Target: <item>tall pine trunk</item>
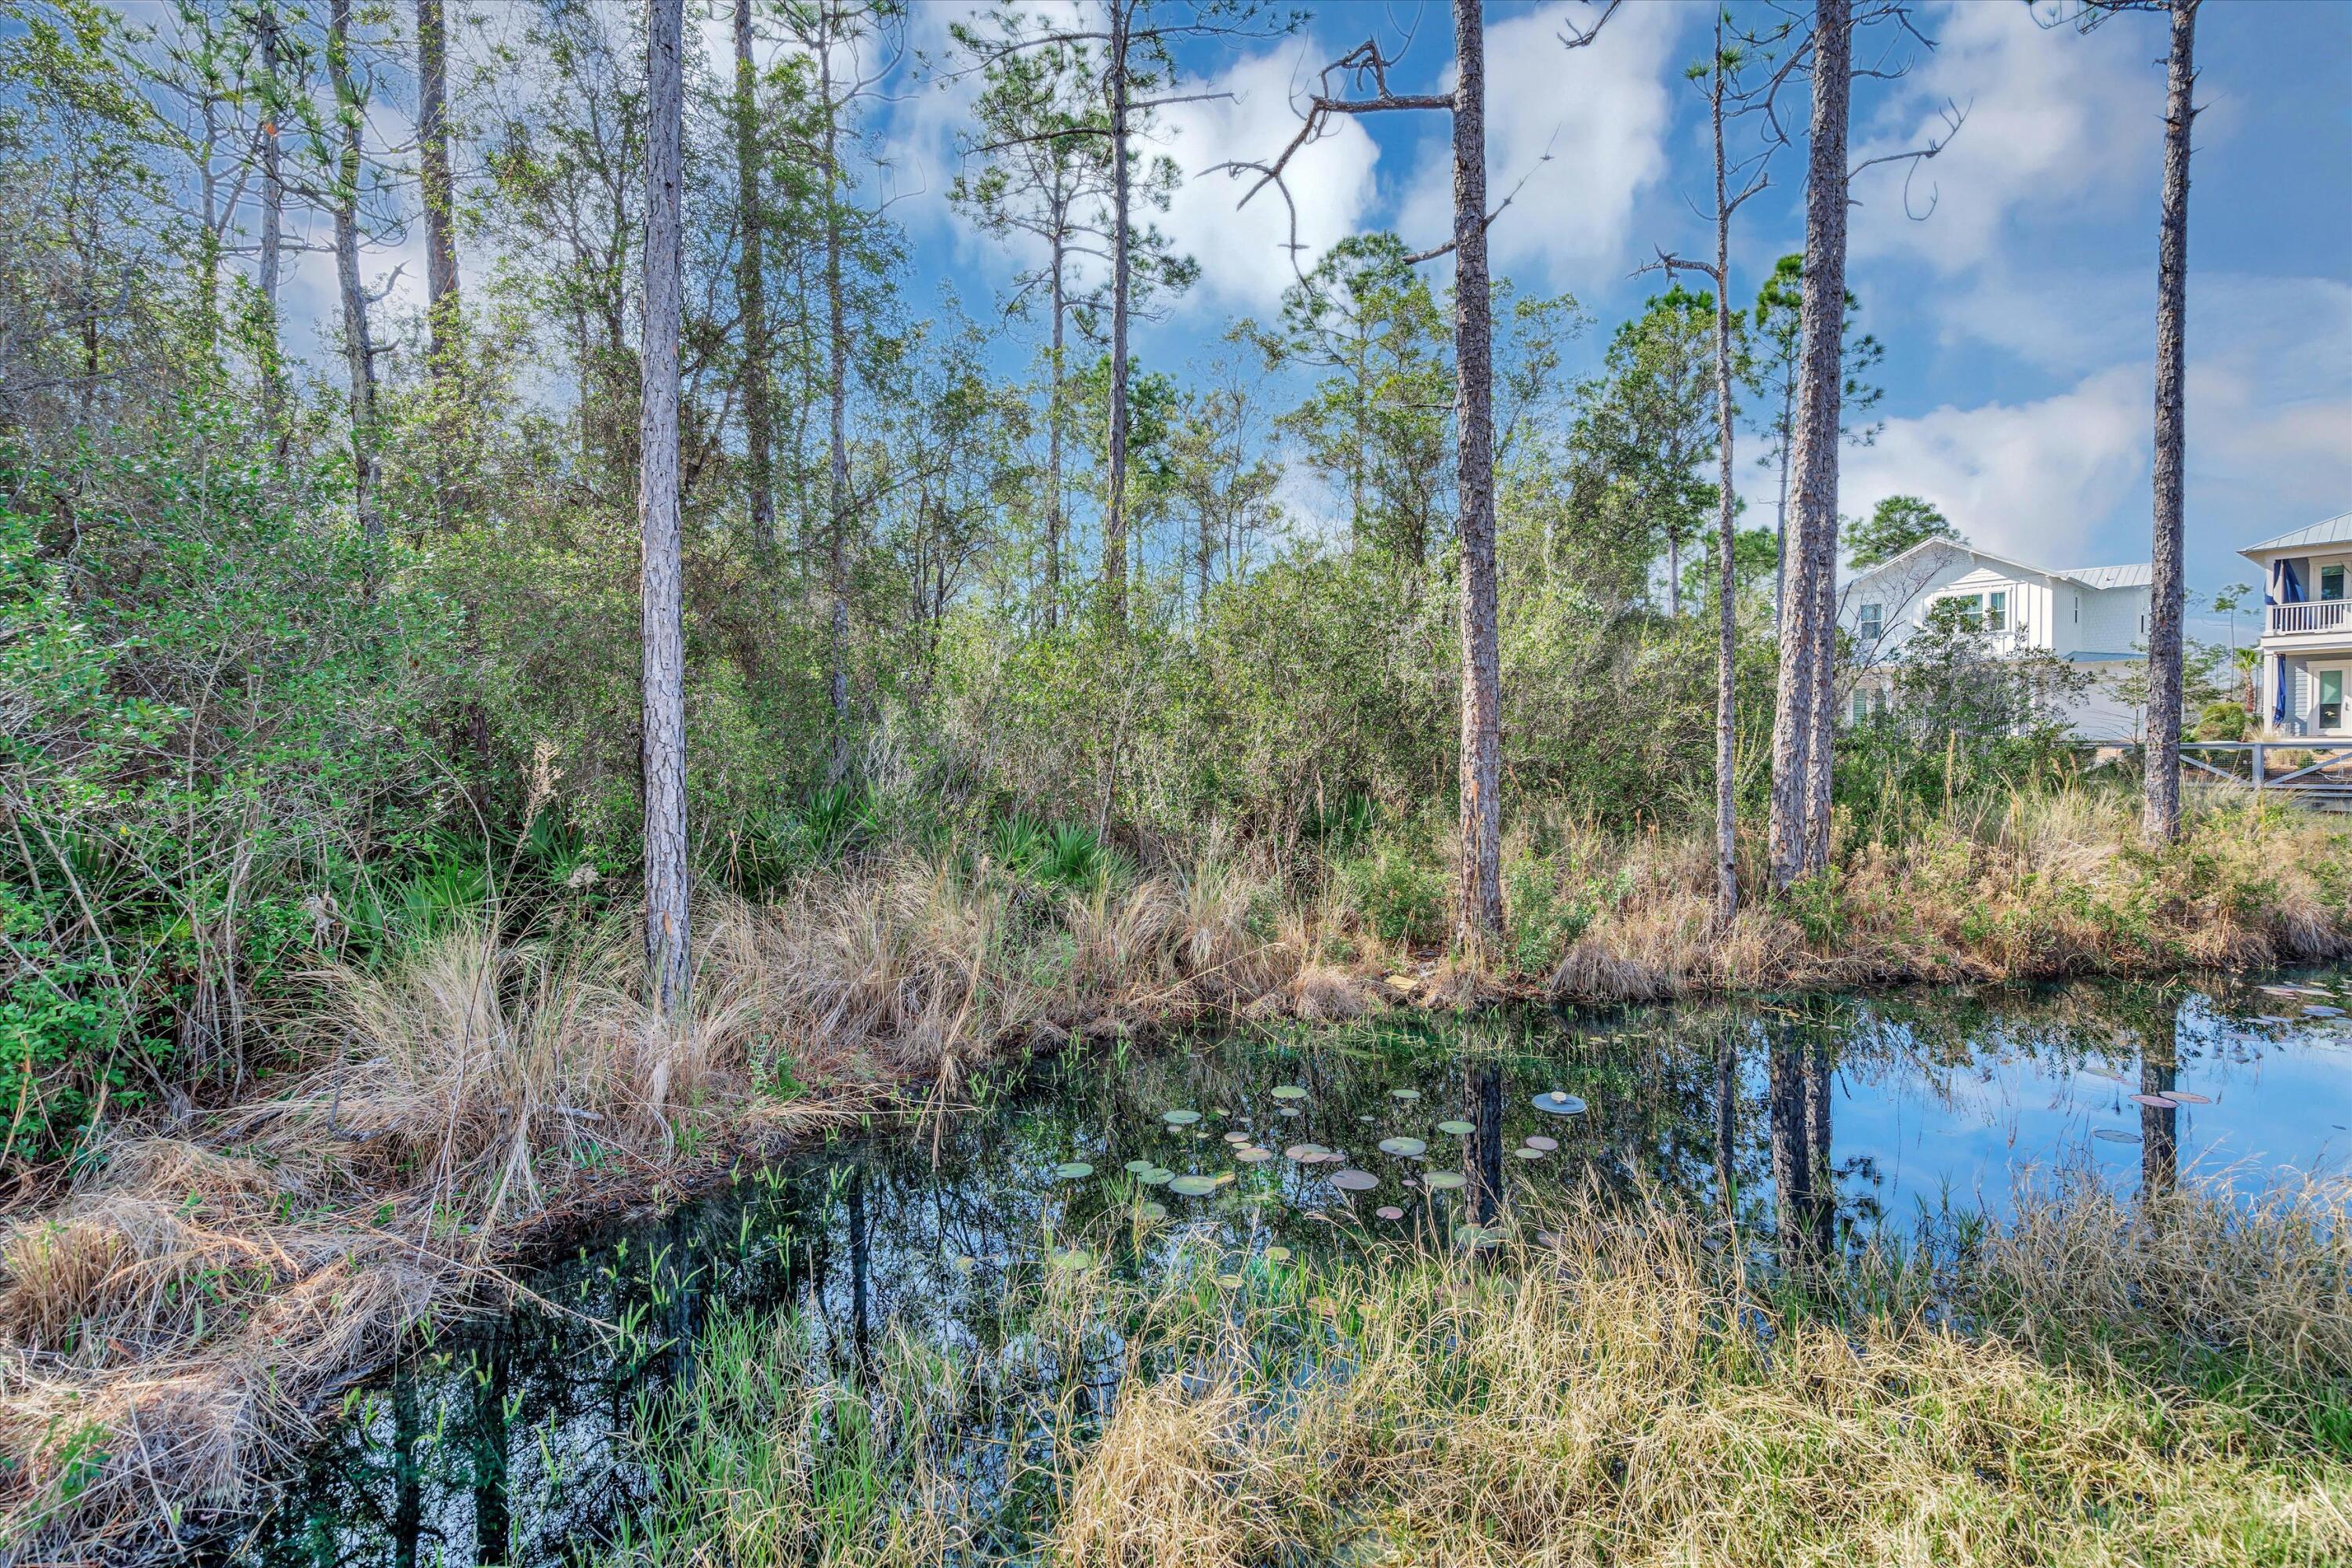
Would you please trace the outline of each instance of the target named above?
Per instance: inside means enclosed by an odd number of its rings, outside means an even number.
[[[655,999],[666,1017],[684,1011],[690,981],[682,571],[679,497],[679,426],[682,241],[682,0],[649,0],[647,31],[646,217],[640,439],[641,597],[643,674],[643,772],[646,957]]]
[[[1486,234],[1487,217],[1484,125],[1483,17],[1479,0],[1454,0],[1458,78],[1453,110],[1460,571],[1462,665],[1459,800],[1460,829],[1454,932],[1454,946],[1468,955],[1491,955],[1498,948],[1506,920],[1500,881],[1498,612],[1493,473],[1490,291]]]
[[[1126,611],[1128,562],[1127,557],[1126,472],[1129,429],[1128,375],[1130,281],[1129,232],[1131,191],[1129,161],[1129,106],[1130,96],[1128,58],[1131,0],[1112,0],[1109,55],[1114,232],[1112,238],[1113,295],[1109,408],[1106,472],[1103,577],[1108,608],[1115,622],[1123,621]]]
[[[2160,225],[2155,412],[2151,595],[2148,637],[2148,735],[2143,835],[2154,844],[2176,840],[2180,830],[2180,741],[2182,693],[2184,395],[2188,198],[2195,73],[2192,47],[2199,0],[2173,0],[2170,16],[2164,167]]]
[[[1047,420],[1048,433],[1044,624],[1049,633],[1057,626],[1061,575],[1061,552],[1064,531],[1062,456],[1066,293],[1066,256],[1061,224],[1057,219],[1052,248],[1050,286],[1052,312]]]
[[[280,117],[287,106],[280,77],[282,46],[280,26],[272,0],[263,0],[255,16],[261,69],[260,128],[261,208],[257,261],[257,287],[263,306],[263,341],[259,346],[264,419],[274,434],[280,430],[286,407],[281,350],[280,301],[285,194]]]
[[[360,264],[359,188],[362,172],[363,110],[351,73],[349,54],[352,0],[331,0],[326,63],[341,135],[334,184],[333,240],[349,378],[349,405],[355,506],[364,536],[373,541],[383,537],[384,526],[375,492],[374,426],[377,403],[373,350]]]
[[[459,279],[454,237],[454,195],[446,111],[446,39],[443,0],[416,0],[419,89],[418,148],[426,246],[426,278],[432,375],[437,384],[449,378]]]
[[[1731,312],[1728,303],[1728,235],[1731,218],[1724,132],[1725,68],[1722,10],[1717,7],[1709,96],[1716,206],[1715,281],[1716,285],[1715,364],[1718,448],[1718,504],[1717,550],[1718,620],[1716,734],[1716,922],[1718,930],[1727,928],[1738,908],[1735,778],[1737,631],[1735,563],[1737,501],[1734,486],[1735,408],[1732,389]]]
[[[828,770],[829,782],[839,784],[850,773],[848,670],[849,643],[849,475],[845,435],[847,342],[843,289],[838,148],[839,108],[833,97],[831,45],[834,40],[828,12],[820,51],[820,102],[825,118],[824,143],[825,278],[828,320],[828,411],[829,435],[827,578],[831,603],[831,666],[829,686],[833,723],[833,743]]]
[[[1826,743],[1838,521],[1837,498],[1848,172],[1847,158],[1852,0],[1817,0],[1796,406],[1790,445],[1794,493],[1790,552],[1793,566],[1780,638],[1769,837],[1773,881],[1782,888],[1826,866],[1829,761]]]
[[[752,542],[762,563],[770,561],[775,547],[772,438],[768,314],[764,270],[763,156],[759,119],[758,78],[752,47],[752,0],[735,0],[733,23],[735,88],[734,110],[739,205],[742,232],[737,278],[743,356],[741,382],[746,437],[746,478]]]

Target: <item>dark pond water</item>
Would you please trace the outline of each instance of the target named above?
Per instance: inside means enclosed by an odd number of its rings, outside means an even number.
[[[627,1453],[637,1401],[692,1371],[689,1346],[714,1302],[799,1308],[845,1368],[856,1365],[888,1326],[986,1352],[1003,1328],[1003,1269],[1117,1207],[1153,1201],[1234,1249],[1338,1247],[1356,1226],[1452,1229],[1494,1185],[1504,1201],[1567,1181],[1648,1182],[1713,1199],[1726,1179],[1754,1222],[1847,1238],[1950,1204],[2000,1212],[2027,1171],[2087,1163],[2125,1189],[2212,1171],[2245,1186],[2352,1166],[2352,971],[2231,983],[1956,991],[1575,1015],[1528,1010],[1454,1022],[1417,1018],[1204,1038],[1174,1047],[1064,1055],[974,1086],[980,1106],[928,1127],[878,1121],[659,1219],[603,1234],[530,1281],[562,1311],[535,1306],[444,1332],[382,1384],[358,1393],[267,1514],[208,1557],[267,1564],[552,1563],[583,1558],[642,1505],[643,1479]],[[1311,1142],[1345,1157],[1303,1163],[1283,1151]],[[1204,1195],[1183,1195],[1184,1176],[1231,1177]]]

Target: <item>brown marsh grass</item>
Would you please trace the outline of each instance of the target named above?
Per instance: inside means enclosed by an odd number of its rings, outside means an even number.
[[[1013,1272],[1002,1350],[988,1358],[895,1343],[863,1388],[838,1376],[798,1321],[728,1314],[703,1340],[698,1376],[653,1414],[640,1436],[657,1489],[649,1514],[609,1564],[881,1565],[960,1560],[1109,1568],[1248,1568],[1270,1563],[1526,1565],[1848,1563],[2315,1564],[2352,1558],[2352,1430],[2251,1416],[2244,1393],[2260,1386],[2272,1409],[2352,1410],[2352,1277],[2343,1192],[2315,1188],[2273,1198],[2251,1219],[2227,1192],[2200,1186],[2147,1211],[2116,1214],[2073,1187],[1941,1258],[1883,1257],[1792,1290],[1717,1221],[1682,1209],[1576,1204],[1479,1258],[1400,1247],[1323,1265],[1234,1260],[1143,1226],[1146,1247],[1191,1246],[1190,1263],[1149,1284],[1117,1261]],[[1121,1369],[1108,1413],[1083,1397],[1108,1355]],[[2222,1236],[2281,1249],[2257,1270]],[[2182,1375],[2192,1354],[2234,1370],[2231,1377]],[[2048,1339],[2051,1310],[2071,1318],[2063,1346]],[[2072,1352],[2095,1329],[2106,1354]]]

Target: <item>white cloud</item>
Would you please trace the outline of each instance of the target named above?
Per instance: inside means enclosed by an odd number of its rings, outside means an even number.
[[[1866,121],[1854,136],[1854,163],[1918,148],[1946,136],[1945,106],[1966,111],[1965,124],[1932,163],[1867,170],[1856,183],[1853,241],[1857,255],[1908,254],[1948,274],[1979,266],[1999,256],[2011,215],[2028,207],[2067,214],[2113,206],[2135,192],[2151,194],[2161,139],[2162,71],[2152,67],[2149,19],[2126,15],[2084,36],[2069,27],[2043,28],[2023,5],[1956,4],[1925,19],[1924,30],[1938,43],[1934,50],[1915,50],[1909,72],[1889,84],[1859,83],[1858,106]],[[1901,42],[1885,29],[1857,38],[1858,68],[1886,51],[1890,68],[1906,56]],[[1865,104],[1874,85],[1886,88],[1874,107]]]
[[[1845,449],[1841,474],[1840,510],[1847,515],[1864,515],[1884,497],[1898,493],[1917,495],[1936,504],[1967,537],[1989,550],[2053,565],[2074,565],[2096,554],[2101,528],[2136,491],[2146,494],[2151,419],[2148,376],[2144,366],[2124,365],[2103,370],[2054,396],[2022,404],[1994,403],[1966,409],[1947,405],[1916,417],[1890,420],[1874,447]]]
[[[1216,171],[1220,164],[1237,160],[1268,162],[1296,134],[1299,121],[1290,98],[1304,56],[1294,46],[1242,59],[1212,81],[1182,89],[1234,95],[1165,109],[1160,142],[1184,172],[1184,182],[1159,223],[1177,245],[1202,263],[1201,281],[1191,297],[1198,304],[1259,310],[1273,304],[1297,274],[1290,251],[1292,214],[1275,189],[1263,190],[1245,206],[1236,206],[1249,182]],[[1298,152],[1285,174],[1301,245],[1296,268],[1310,268],[1322,250],[1362,228],[1375,195],[1374,170],[1380,151],[1363,125],[1344,118],[1328,133]]]
[[[2189,572],[2193,582],[2235,571],[2234,551],[2248,542],[2352,507],[2352,286],[2336,279],[2221,274],[2192,281],[2186,424]],[[2152,362],[2142,353],[2084,375],[2067,390],[2037,401],[1939,407],[1916,417],[1892,419],[1874,447],[1844,453],[1840,510],[1858,516],[1888,493],[1916,493],[1935,502],[1968,536],[1992,550],[2050,564],[2146,559],[2153,416]],[[2143,343],[2153,340],[2152,306],[2136,330]]]
[[[1570,52],[1559,40],[1565,22],[1590,23],[1584,8],[1549,7],[1490,26],[1486,37],[1489,200],[1497,204],[1517,187],[1517,199],[1490,232],[1490,262],[1498,274],[1539,265],[1559,277],[1622,259],[1629,252],[1636,198],[1666,176],[1675,68],[1672,51],[1696,8],[1648,4],[1619,10],[1592,45]],[[1398,229],[1412,246],[1435,245],[1452,233],[1450,132],[1435,115],[1436,128],[1426,137],[1398,215]]]

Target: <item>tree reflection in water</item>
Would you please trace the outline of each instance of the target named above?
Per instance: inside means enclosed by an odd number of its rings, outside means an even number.
[[[1449,1241],[1457,1221],[1506,1221],[1568,1184],[1659,1188],[1773,1231],[1790,1258],[1819,1258],[1903,1201],[1982,1185],[1983,1172],[1951,1164],[1989,1125],[2012,1148],[2036,1118],[2080,1144],[2089,1125],[2137,1127],[2139,1174],[2150,1194],[2173,1184],[2183,1156],[2179,1110],[2129,1103],[2129,1082],[2151,1095],[2289,1048],[2253,994],[2080,986],[2031,994],[1915,993],[1891,998],[1637,1009],[1576,1016],[1533,1009],[1461,1019],[1413,1016],[1173,1042],[1117,1061],[1076,1049],[971,1088],[982,1110],[929,1125],[884,1119],[655,1221],[607,1233],[529,1281],[563,1311],[530,1309],[441,1335],[331,1428],[236,1557],[267,1565],[551,1563],[578,1559],[647,1505],[627,1438],[639,1398],[694,1372],[694,1338],[716,1301],[801,1313],[814,1356],[851,1380],[893,1339],[976,1358],[1039,1349],[1020,1337],[1046,1238],[1101,1236],[1118,1219],[1139,1244],[1113,1261],[1142,1276],[1165,1264],[1178,1231],[1197,1228],[1240,1258],[1278,1244],[1301,1255],[1411,1234],[1426,1213]],[[1271,1150],[1318,1142],[1381,1183],[1360,1195],[1331,1188],[1338,1163],[1235,1163],[1226,1131]],[[1125,1359],[1108,1336],[1052,1371],[1088,1409],[1115,1398]],[[2280,1158],[2307,1157],[2327,1145],[2326,1110],[2286,1100],[2263,1107]],[[1134,1158],[1234,1181],[1199,1199],[1137,1186],[1121,1166]],[[1557,1088],[1588,1102],[1580,1116],[1538,1113],[1532,1098]],[[1910,1129],[1893,1184],[1882,1138],[1890,1121]],[[1377,1142],[1402,1133],[1427,1142],[1421,1156],[1380,1152]],[[1429,1194],[1417,1178],[1454,1169],[1462,1190]],[[1534,1133],[1558,1141],[1557,1152],[1504,1157]],[[1075,1159],[1093,1165],[1093,1177],[1056,1182],[1053,1167]],[[1132,1226],[1145,1202],[1171,1210],[1167,1226]],[[1832,1161],[1832,1092],[1851,1146]],[[1171,1128],[1163,1111],[1199,1110],[1200,1123]],[[2254,1073],[2230,1093],[2259,1096],[2269,1078]],[[1457,1117],[1474,1130],[1458,1140],[1435,1125]],[[1404,1209],[1406,1221],[1375,1219],[1381,1204]]]

